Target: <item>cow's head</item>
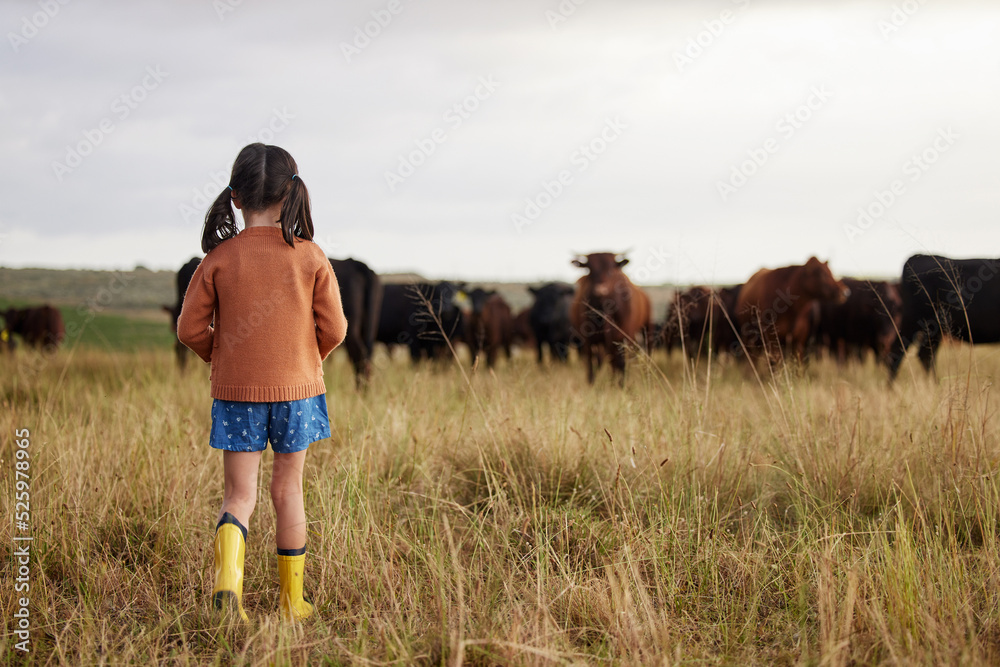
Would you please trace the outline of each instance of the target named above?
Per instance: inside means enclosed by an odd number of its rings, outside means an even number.
[[[581,255],[572,261],[572,265],[589,270],[588,277],[595,296],[604,297],[608,296],[614,288],[615,278],[621,275],[621,268],[630,262],[624,255],[608,252],[594,253],[585,256]]]
[[[603,291],[610,291],[611,288],[609,284],[612,279],[621,273],[621,269],[630,261],[622,254],[606,252],[577,256],[571,263],[575,266],[588,269],[590,282],[598,296]]]
[[[572,296],[576,289],[570,284],[562,282],[550,282],[537,287],[527,287],[528,291],[535,297],[536,301],[552,302],[557,301],[566,296]]]
[[[837,281],[828,267],[828,262],[821,262],[813,255],[803,267],[801,288],[803,292],[823,301],[838,303],[844,303],[851,293],[850,289],[841,281]]]
[[[1,313],[6,323],[4,328],[11,332],[20,333],[23,327],[29,311],[28,309],[23,309],[9,308]]]
[[[468,293],[469,299],[471,303],[472,311],[475,315],[481,313],[488,299],[492,296],[496,294],[496,290],[485,290],[481,288],[477,288]]]
[[[568,316],[571,300],[575,293],[575,287],[567,283],[553,282],[537,287],[529,287],[528,289],[534,297],[534,303],[532,309],[534,313],[533,317],[543,322],[551,322]]]

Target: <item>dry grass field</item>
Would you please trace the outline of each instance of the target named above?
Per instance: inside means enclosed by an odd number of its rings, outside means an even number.
[[[380,357],[375,381],[366,396],[357,394],[342,351],[325,366],[334,439],[312,446],[306,468],[306,509],[310,521],[306,581],[319,615],[299,627],[279,623],[268,454],[261,472],[259,502],[249,529],[245,597],[250,626],[227,626],[209,613],[213,530],[222,492],[221,454],[208,448],[208,368],[198,363],[181,375],[165,347],[114,351],[78,344],[47,358],[27,350],[0,358],[2,501],[11,519],[2,522],[3,663],[45,664],[391,665],[704,664],[996,664],[1000,662],[998,429],[994,380],[1000,371],[1000,352],[994,347],[945,346],[936,379],[926,378],[911,358],[893,389],[873,364],[840,369],[826,361],[759,379],[739,365],[690,368],[661,354],[633,362],[624,390],[605,371],[590,388],[580,366],[538,368],[525,354],[491,372],[454,363],[413,369],[407,360]],[[18,428],[30,430],[29,531],[14,525]],[[15,593],[17,535],[30,535],[29,593]],[[30,654],[16,652],[15,614],[22,596],[30,598]]]

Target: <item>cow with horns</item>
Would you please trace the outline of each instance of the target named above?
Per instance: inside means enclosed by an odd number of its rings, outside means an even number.
[[[613,370],[619,374],[619,382],[624,385],[626,362],[626,344],[638,342],[640,334],[645,344],[650,330],[651,304],[647,294],[631,282],[621,269],[630,261],[622,254],[603,252],[579,256],[572,261],[572,265],[589,270],[587,274],[579,279],[571,310],[571,323],[581,342],[581,353],[587,368],[588,382],[593,383],[595,376],[595,363],[599,367],[605,354],[610,356]]]

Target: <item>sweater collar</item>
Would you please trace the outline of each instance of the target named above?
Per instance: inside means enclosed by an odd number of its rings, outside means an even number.
[[[282,230],[280,227],[258,226],[246,228],[239,232],[239,235],[250,235],[255,236],[259,235],[263,236],[270,235],[282,235]]]

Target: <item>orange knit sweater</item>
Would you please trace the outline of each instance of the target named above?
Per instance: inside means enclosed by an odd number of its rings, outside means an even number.
[[[278,227],[250,227],[210,251],[195,271],[186,293],[177,326],[178,339],[211,365],[211,397],[224,400],[262,402],[292,401],[324,394],[322,360],[345,339],[347,327],[336,278],[330,263],[316,243],[297,239],[294,249],[285,242]]]

